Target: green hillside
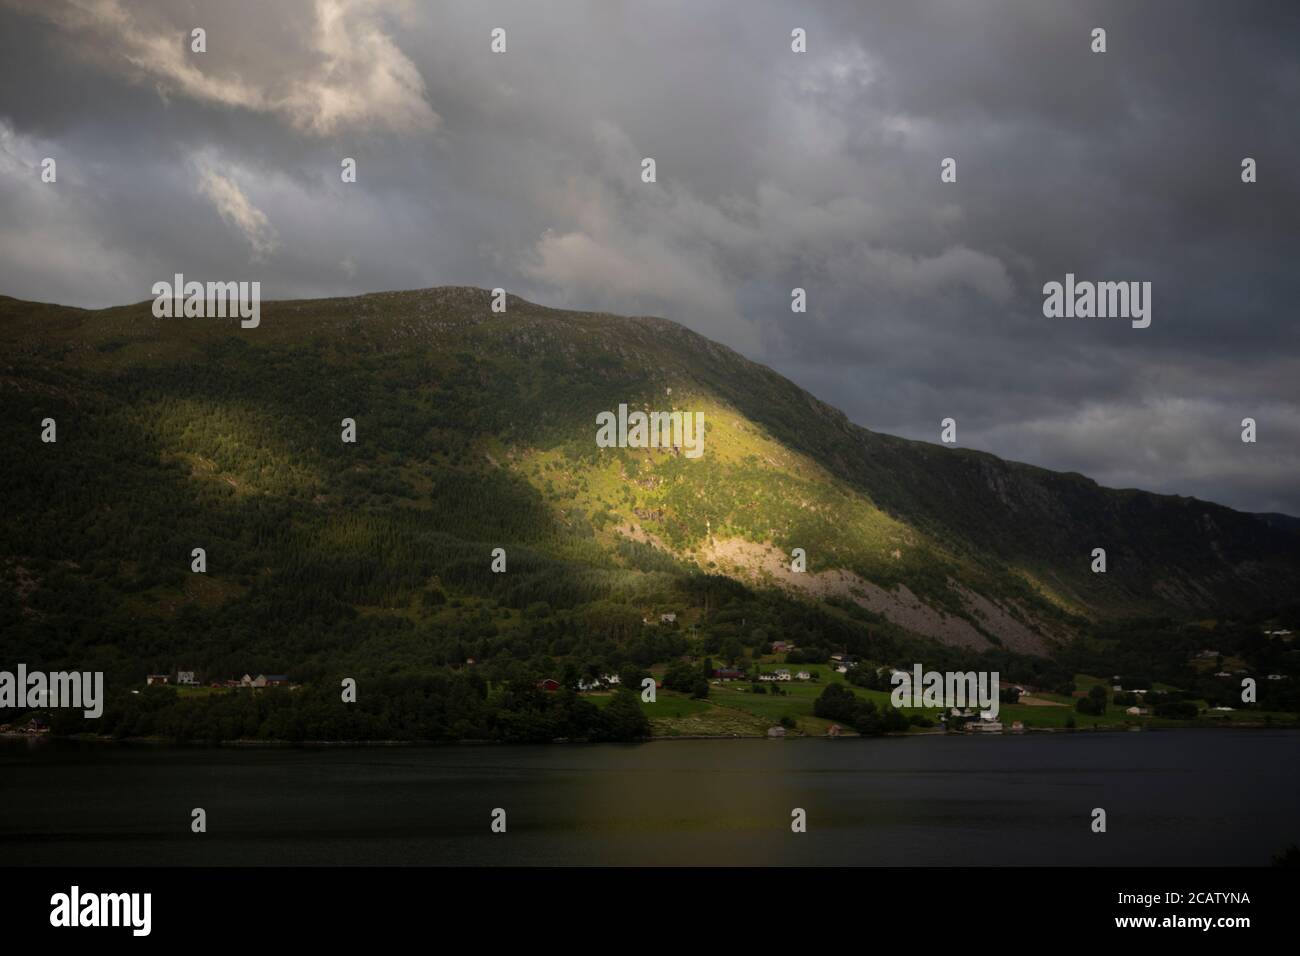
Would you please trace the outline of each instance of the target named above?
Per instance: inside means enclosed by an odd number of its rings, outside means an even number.
[[[4,514],[0,526],[0,650],[7,661],[105,670],[121,684],[180,667],[220,679],[261,670],[320,685],[340,675],[474,682],[475,694],[541,676],[661,668],[680,656],[750,659],[774,639],[885,662],[983,653],[1049,671],[1064,654],[1137,618],[1183,621],[1267,616],[1294,602],[1300,575],[1300,539],[1288,528],[1198,500],[1104,489],[1086,478],[866,431],[779,375],[669,321],[551,310],[513,298],[502,316],[482,289],[446,288],[330,300],[264,303],[258,329],[219,319],[154,319],[148,303],[93,312],[0,298]],[[597,412],[629,407],[705,412],[705,453],[693,461],[669,449],[598,449],[594,439]],[[1107,549],[1108,573],[1090,573],[1093,547]],[[192,548],[206,549],[207,573],[190,572]],[[57,443],[41,443],[41,420],[57,420]],[[356,420],[357,443],[341,442],[341,419]],[[807,551],[807,573],[790,571],[792,549]],[[506,549],[507,572],[492,573],[492,549]]]

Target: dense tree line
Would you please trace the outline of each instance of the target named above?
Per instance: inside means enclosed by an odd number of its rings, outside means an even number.
[[[906,731],[910,725],[909,719],[899,710],[891,706],[878,708],[874,701],[861,699],[843,684],[829,684],[814,703],[814,716],[833,720],[850,727],[864,735],[876,735]]]
[[[492,688],[474,674],[457,673],[421,678],[399,677],[359,681],[355,702],[343,703],[339,682],[299,688],[236,689],[199,696],[183,695],[174,687],[154,685],[133,693],[111,695],[102,717],[91,721],[75,710],[50,711],[53,731],[65,734],[87,732],[123,738],[158,737],[184,742],[212,742],[241,740],[322,741],[437,741],[472,740],[512,742],[546,742],[558,739],[598,741],[632,741],[647,737],[651,729],[633,691],[619,688],[603,708],[565,688],[557,693],[546,693],[524,679]]]
[[[667,460],[644,476],[637,455],[617,453],[630,482],[595,502],[575,500],[572,473],[596,460],[592,446],[574,441],[574,408],[647,383],[604,367],[574,369],[572,357],[536,358],[518,350],[488,357],[463,351],[423,354],[380,349],[360,326],[334,339],[271,349],[222,338],[194,361],[75,370],[52,354],[16,357],[0,420],[0,484],[7,490],[0,529],[0,665],[105,671],[113,704],[93,729],[126,736],[446,739],[601,739],[637,737],[625,694],[603,710],[567,692],[579,679],[620,673],[631,688],[654,666],[667,668],[666,683],[687,693],[708,694],[706,661],[743,665],[781,639],[799,645],[789,663],[826,662],[832,653],[850,653],[864,663],[848,677],[858,682],[881,666],[998,670],[1005,679],[1070,693],[1074,673],[1125,674],[1182,687],[1199,698],[1230,703],[1240,684],[1188,663],[1204,646],[1290,681],[1259,681],[1260,708],[1300,710],[1300,670],[1292,644],[1262,637],[1263,616],[1218,622],[1212,632],[1164,620],[1089,627],[1086,637],[1048,660],[996,648],[978,655],[920,640],[847,598],[811,604],[698,569],[647,541],[622,540],[608,550],[596,543],[596,531],[640,499],[636,481],[654,479],[674,517],[658,529],[669,543],[692,544],[720,521],[757,539],[808,547],[813,570],[844,546],[836,522],[852,511],[854,540],[865,543],[857,570],[882,584],[901,579],[936,603],[955,600],[946,580],[956,559],[922,546],[898,559],[882,557],[896,528],[886,517],[853,510],[840,491],[784,477],[774,481],[764,463]],[[193,698],[142,686],[145,673],[193,669],[207,681],[260,672],[290,674],[301,690]],[[556,455],[532,466],[547,492],[501,462],[514,444],[555,444]],[[392,690],[339,711],[336,688],[340,674]],[[887,719],[833,697],[828,703],[852,727],[883,728]],[[58,444],[38,444],[34,426],[48,415],[59,422]],[[341,418],[356,418],[363,439],[353,446],[338,440]],[[545,676],[561,680],[567,690],[539,698],[534,683]],[[563,397],[554,394],[551,364],[574,376]],[[498,545],[507,548],[509,572],[493,573],[489,554]],[[208,573],[190,572],[191,549],[206,549]],[[675,627],[642,621],[659,610],[679,612]],[[1281,622],[1300,630],[1300,613],[1282,608]],[[1021,593],[999,578],[1000,593]]]

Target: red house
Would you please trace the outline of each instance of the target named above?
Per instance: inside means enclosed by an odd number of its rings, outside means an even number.
[[[558,681],[550,678],[546,678],[536,683],[537,688],[549,693],[554,693],[560,691],[560,685]]]

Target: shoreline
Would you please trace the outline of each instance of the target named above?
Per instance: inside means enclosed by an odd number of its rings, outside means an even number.
[[[597,741],[561,738],[540,742],[528,742],[472,739],[454,740],[314,740],[307,741],[240,739],[216,741],[197,740],[179,741],[173,738],[157,737],[118,738],[89,734],[62,735],[6,732],[0,735],[0,739],[66,741],[95,744],[168,747],[278,749],[283,748],[306,749],[420,747],[593,745],[599,743],[634,744],[686,740],[856,740],[892,738],[949,737],[961,738],[1014,737],[1047,734],[1059,734],[1184,731],[1191,730],[1300,730],[1300,724],[1237,723],[1186,726],[1169,726],[1113,725],[1081,728],[1041,727],[995,733],[973,732],[949,732],[939,729],[925,729],[914,732],[842,736],[791,734],[775,738],[760,734],[700,734],[658,735],[626,741]]]

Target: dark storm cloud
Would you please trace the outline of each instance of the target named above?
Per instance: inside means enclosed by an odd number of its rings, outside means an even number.
[[[895,3],[388,3],[375,0],[209,3],[0,0],[0,292],[91,306],[146,299],[151,282],[174,273],[259,278],[271,297],[329,295],[440,284],[500,285],[545,304],[672,317],[779,369],[869,427],[935,441],[942,417],[956,417],[960,444],[1118,484],[1213,498],[1245,509],[1299,512],[1300,336],[1290,314],[1300,289],[1296,268],[1300,9],[1286,4],[961,2]],[[1121,320],[1044,319],[1041,285],[1064,276],[1153,282],[1153,325],[1140,331]],[[190,55],[185,39],[194,25],[208,29],[208,53]],[[59,159],[58,186],[38,183],[41,157]],[[360,182],[339,183],[339,159],[358,159]],[[791,287],[808,289],[808,315],[789,312]],[[1240,443],[1240,420],[1259,420],[1260,443]],[[1241,157],[1259,161],[1260,182],[1240,183]],[[639,182],[641,157],[657,159],[659,183]],[[488,32],[507,29],[508,53],[488,53]],[[809,53],[790,53],[790,29],[808,30]],[[939,182],[939,161],[957,158],[958,183]],[[1089,32],[1107,29],[1108,53],[1090,53]]]

